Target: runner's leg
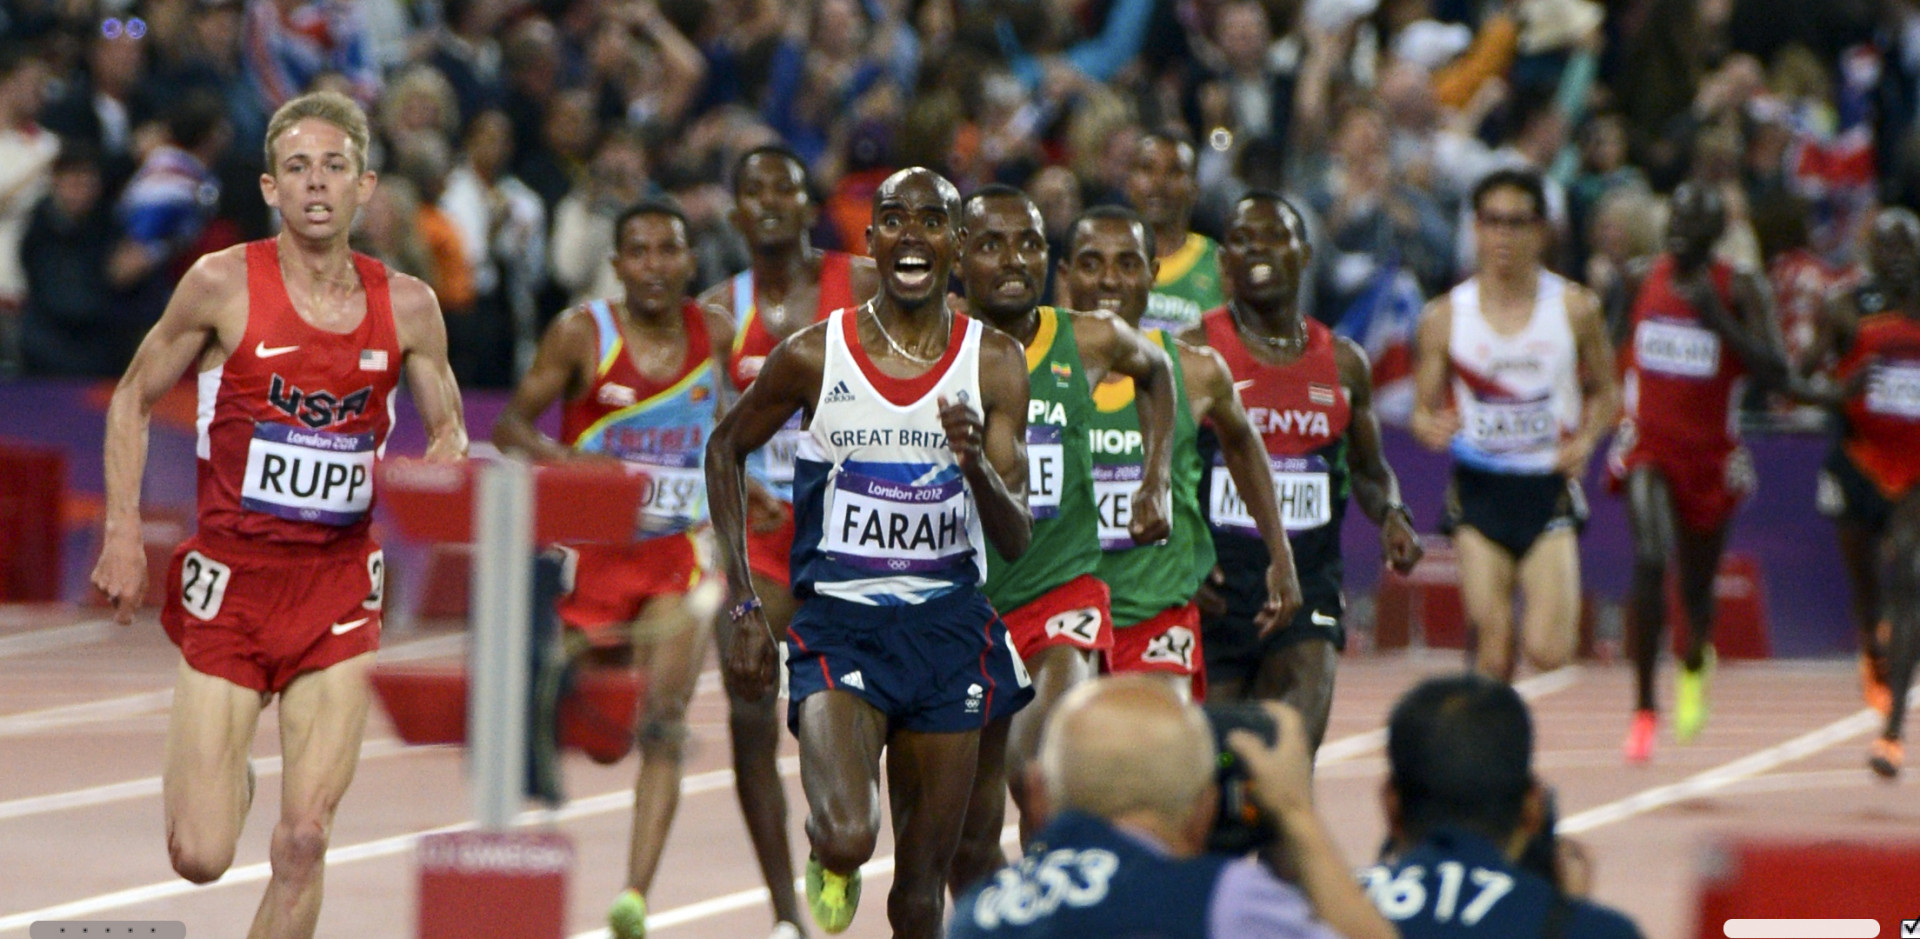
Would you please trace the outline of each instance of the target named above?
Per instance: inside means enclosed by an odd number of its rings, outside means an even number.
[[[648,675],[638,732],[641,765],[635,786],[627,885],[644,896],[654,878],[677,807],[685,743],[687,738],[686,710],[705,659],[706,631],[694,618],[683,594],[650,597],[635,620],[635,632],[648,640],[634,645],[634,663]]]
[[[1037,760],[1045,722],[1055,704],[1073,688],[1098,676],[1094,653],[1067,646],[1056,646],[1040,651],[1028,663],[1035,694],[1033,701],[1014,715],[1007,747],[1006,782],[1020,813],[1020,836],[1023,845],[1037,829],[1032,794],[1028,792],[1027,768]],[[992,834],[997,852],[999,832],[996,825]]]
[[[1475,667],[1482,675],[1510,683],[1514,670],[1513,599],[1516,565],[1507,550],[1473,528],[1462,526],[1454,533],[1454,543],[1458,552],[1462,602],[1467,620],[1475,635],[1477,649]]]
[[[778,695],[770,693],[751,703],[729,693],[729,723],[736,792],[763,877],[770,891],[776,921],[802,926],[787,831],[787,801],[776,760],[781,730]],[[783,639],[797,606],[788,587],[757,575],[753,578],[756,593],[762,600],[764,613],[777,639]],[[721,659],[724,663],[731,631],[721,617],[715,631]]]
[[[879,758],[887,742],[888,716],[851,692],[831,690],[812,694],[801,702],[798,729],[802,782],[810,810],[805,826],[815,859],[829,872],[848,876],[873,856],[881,819]],[[955,809],[956,818],[965,809]]]
[[[973,771],[979,759],[980,732],[920,733],[904,730],[894,734],[887,747],[887,775],[893,820],[896,862],[895,880],[888,899],[888,915],[895,939],[937,939],[941,930],[946,882],[959,841],[973,787]]]
[[[1577,647],[1581,588],[1577,534],[1570,526],[1542,533],[1519,564],[1518,580],[1523,603],[1521,627],[1521,647],[1528,662],[1537,672],[1546,672],[1568,665]]]
[[[1665,478],[1654,468],[1644,465],[1633,468],[1628,478],[1628,522],[1634,545],[1634,566],[1631,580],[1629,609],[1635,661],[1636,709],[1643,711],[1655,711],[1654,675],[1666,616],[1666,603],[1664,585],[1667,562],[1674,540],[1674,523],[1671,496]]]
[[[1696,532],[1676,525],[1676,574],[1681,602],[1689,630],[1683,665],[1691,672],[1702,668],[1706,649],[1710,641],[1715,609],[1713,585],[1724,550],[1728,528],[1724,523],[1717,531],[1706,533]]]
[[[1893,704],[1882,736],[1889,740],[1899,740],[1907,708],[1906,700],[1920,656],[1920,492],[1912,492],[1894,510],[1882,542],[1886,579],[1885,601],[1892,627],[1887,653],[1888,680]]]
[[[1310,753],[1317,751],[1325,736],[1335,684],[1338,654],[1332,642],[1318,637],[1289,643],[1264,655],[1252,685],[1252,697],[1256,700],[1277,700],[1289,704],[1299,711],[1309,738]]]
[[[314,935],[322,899],[325,859],[335,811],[355,773],[370,702],[368,676],[376,655],[368,652],[319,671],[301,674],[280,694],[279,719],[284,759],[281,814],[270,839],[271,878],[250,930],[248,939],[309,939]]]
[[[265,698],[260,692],[193,670],[183,659],[179,665],[166,739],[163,776],[163,796],[168,849],[173,868],[180,876],[198,885],[218,879],[231,864],[250,801],[247,780],[248,756]]]
[[[1011,755],[1009,741],[1011,726],[1017,715],[995,719],[980,734],[975,772],[960,841],[949,870],[948,886],[956,898],[1006,864],[1007,858],[999,845],[1009,787]],[[1031,704],[1020,713],[1033,709]]]

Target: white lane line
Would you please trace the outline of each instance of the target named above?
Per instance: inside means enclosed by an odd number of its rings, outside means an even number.
[[[1382,727],[1324,743],[1316,753],[1316,766],[1335,764],[1374,753],[1384,748],[1388,731]],[[1577,683],[1582,673],[1581,666],[1570,665],[1514,683],[1513,687],[1525,700],[1534,701],[1567,689]]]
[[[200,887],[178,878],[16,914],[0,917],[0,933],[28,928],[35,921],[85,918],[93,914],[191,893],[265,881],[271,874],[270,861],[231,868],[218,882]],[[331,849],[325,858],[328,867],[364,860],[387,857],[412,851],[423,836],[475,829],[476,823],[470,821]],[[514,826],[549,825],[630,809],[633,796],[630,788],[574,801],[558,811],[524,811],[515,818]],[[733,786],[733,771],[719,770],[682,778],[680,789],[682,797]],[[777,762],[781,776],[798,774],[798,758],[787,757]]]
[[[1575,834],[1623,820],[1742,782],[1776,767],[1810,756],[1841,742],[1879,728],[1885,719],[1871,708],[1862,710],[1785,742],[1696,774],[1678,782],[1656,787],[1562,818],[1556,831],[1567,834]],[[1907,707],[1920,701],[1920,687],[1909,692]],[[1858,772],[1864,777],[1867,771],[1863,766]]]
[[[117,628],[110,618],[98,618],[64,626],[33,630],[0,638],[0,659],[102,641],[111,636]]]

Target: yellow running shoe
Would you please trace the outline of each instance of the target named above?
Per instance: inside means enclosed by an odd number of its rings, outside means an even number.
[[[619,895],[608,914],[609,928],[612,939],[643,939],[646,933],[646,900],[636,889],[628,888]]]
[[[853,920],[860,899],[861,875],[857,868],[851,875],[842,875],[826,870],[816,858],[809,857],[806,873],[806,895],[812,916],[826,933],[835,934],[845,931]]]
[[[1698,735],[1706,723],[1708,712],[1706,697],[1709,680],[1715,665],[1715,652],[1710,644],[1705,649],[1701,668],[1696,671],[1682,667],[1678,670],[1673,726],[1676,741],[1686,743]]]

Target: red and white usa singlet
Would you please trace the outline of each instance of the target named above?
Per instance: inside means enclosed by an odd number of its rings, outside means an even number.
[[[1862,318],[1851,347],[1839,363],[1835,378],[1845,384],[1863,367],[1870,370],[1863,390],[1844,404],[1845,430],[1841,445],[1856,467],[1890,498],[1898,498],[1920,482],[1920,321],[1898,312],[1883,312]]]
[[[1630,340],[1622,354],[1624,423],[1630,423],[1637,447],[1658,450],[1695,450],[1723,454],[1737,446],[1737,404],[1747,373],[1743,362],[1723,344],[1721,337],[1675,289],[1673,256],[1663,254],[1650,269],[1632,311]],[[1731,295],[1733,268],[1718,260],[1710,262],[1709,275],[1716,295],[1729,311],[1736,309]]]
[[[394,323],[386,267],[378,260],[356,253],[352,259],[365,291],[367,311],[358,326],[346,334],[324,331],[303,320],[293,306],[280,274],[278,242],[271,238],[246,244],[248,315],[241,342],[221,365],[198,373],[197,433],[199,529],[255,547],[353,545],[365,540],[374,498],[374,466],[384,451],[402,359]]]

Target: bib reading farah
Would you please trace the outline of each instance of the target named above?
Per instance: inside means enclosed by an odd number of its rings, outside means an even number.
[[[984,581],[984,540],[973,498],[950,449],[939,416],[939,398],[980,406],[978,359],[982,325],[956,313],[945,355],[923,375],[904,379],[887,376],[875,366],[857,340],[858,308],[835,311],[829,318],[820,393],[805,437],[800,440],[795,456],[794,485],[796,535],[792,560],[796,597],[819,594],[872,605],[913,604]]]

